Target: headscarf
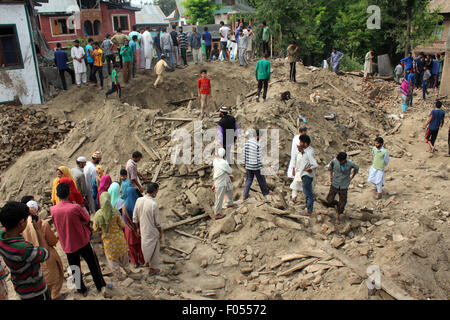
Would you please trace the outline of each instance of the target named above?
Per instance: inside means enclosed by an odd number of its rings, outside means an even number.
[[[101,179],[103,175],[104,177],[105,172],[104,168],[100,165],[97,165],[95,169],[97,174],[95,178],[96,180],[97,188],[100,184],[100,179]]]
[[[33,200],[31,200],[27,202],[26,205],[30,208],[32,207],[36,209],[36,211],[39,211],[39,207],[37,202]]]
[[[73,203],[74,202],[75,202],[80,205],[84,205],[84,201],[80,193],[76,188],[74,181],[66,177],[62,177],[59,181],[59,183],[65,183],[69,185],[69,193],[70,191],[69,201]]]
[[[100,198],[102,193],[107,192],[108,190],[108,189],[112,183],[112,181],[110,175],[103,175],[100,181],[97,197],[97,200],[101,208]]]
[[[55,205],[59,203],[60,199],[57,197],[56,190],[57,186],[59,183],[60,178],[56,177],[53,182],[52,189],[51,200]],[[61,166],[56,169],[63,173],[63,176],[61,177],[65,177],[71,179],[74,183],[74,180],[71,174],[69,169],[65,166]],[[76,184],[75,187],[76,189]]]
[[[111,199],[111,203],[114,208],[118,210],[120,210],[124,202],[120,197],[120,186],[117,182],[113,182],[110,186],[108,190],[109,195],[110,193]]]
[[[135,205],[136,202],[139,197],[137,192],[136,189],[130,186],[129,186],[126,191],[127,196],[126,199],[125,204],[127,211],[131,217],[132,219],[133,217],[133,213]]]
[[[118,210],[114,208],[113,207],[111,203],[111,197],[109,193],[104,191],[100,197],[101,210],[100,208],[96,213],[94,217],[94,223],[95,223],[97,227],[101,227],[102,231],[103,232],[108,233],[109,231],[110,222],[113,215],[119,214]]]
[[[219,148],[217,152],[217,157],[223,159],[226,153],[226,150],[223,148]]]
[[[131,187],[130,181],[127,179],[123,181],[121,185],[121,198],[124,200],[126,200],[127,196],[127,190],[130,185]]]

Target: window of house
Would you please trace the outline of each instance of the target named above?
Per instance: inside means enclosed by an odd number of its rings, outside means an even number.
[[[91,21],[87,20],[84,23],[84,35],[86,36],[90,36],[94,34],[93,31],[93,27]]]
[[[0,25],[0,68],[23,67],[22,56],[20,51],[19,42],[15,25]]]
[[[93,28],[94,26],[94,35],[98,35],[101,34],[101,24],[99,20],[95,20],[94,23]]]
[[[129,15],[114,15],[113,18],[113,22],[114,30],[117,30],[119,27],[122,31],[122,32],[126,31],[130,31],[129,24]]]
[[[442,20],[438,22],[438,25],[435,31],[436,32],[434,32],[437,37],[437,40],[442,40],[443,32],[443,22]]]
[[[75,30],[73,29],[73,25],[68,22],[68,18],[66,17],[60,17],[56,18],[50,18],[50,22],[52,31],[52,34],[55,36],[60,35],[75,34]]]

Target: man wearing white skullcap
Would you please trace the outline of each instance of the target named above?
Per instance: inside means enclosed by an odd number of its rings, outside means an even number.
[[[224,148],[220,148],[217,152],[215,159],[213,161],[214,174],[213,176],[215,192],[215,198],[214,219],[220,219],[224,217],[221,215],[224,198],[226,195],[227,199],[227,207],[233,206],[233,186],[231,182],[233,178],[232,173],[232,169],[224,158],[226,151]]]
[[[25,204],[30,208],[30,211],[34,214],[35,214],[39,211],[39,207],[37,202],[33,200],[29,201]]]
[[[86,165],[86,158],[82,156],[81,156],[77,158],[76,162],[77,166],[71,169],[70,170],[70,171],[75,182],[78,190],[79,190],[83,198],[86,208],[89,209],[90,207],[91,198],[89,189],[88,189],[83,170]]]

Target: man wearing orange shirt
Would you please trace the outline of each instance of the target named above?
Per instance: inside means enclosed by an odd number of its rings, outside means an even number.
[[[103,56],[103,52],[98,42],[94,42],[94,51],[93,56],[94,54],[93,74],[92,77],[95,82],[95,86],[99,86],[97,84],[97,75],[96,77],[97,72],[99,73],[100,83],[101,89],[103,89],[104,78],[103,77],[103,62],[102,60]]]

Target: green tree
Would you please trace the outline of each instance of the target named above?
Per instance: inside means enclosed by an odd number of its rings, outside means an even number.
[[[438,11],[431,11],[430,6],[430,0],[379,0],[382,14],[382,30],[390,37],[395,40],[397,45],[396,52],[399,53],[404,52],[406,56],[410,50],[420,44],[427,44],[436,40],[436,32],[441,28],[438,24],[443,18]]]
[[[201,25],[214,23],[214,12],[218,7],[213,0],[186,0],[180,3],[186,8],[185,14],[188,18],[188,22],[193,24],[198,22]]]
[[[153,4],[158,5],[166,16],[170,15],[175,9],[176,7],[176,1],[174,0],[155,0]]]

